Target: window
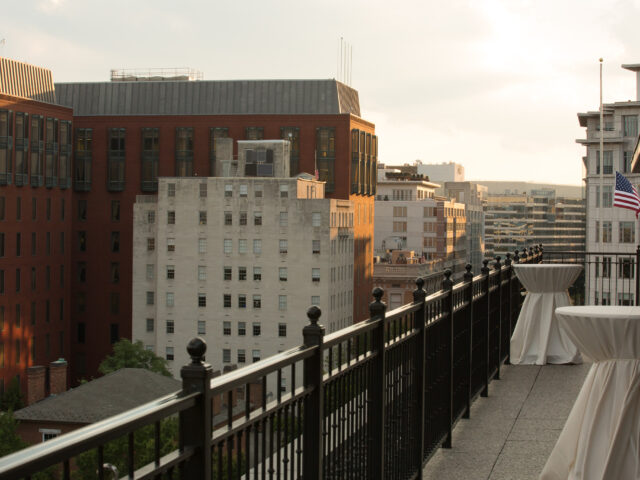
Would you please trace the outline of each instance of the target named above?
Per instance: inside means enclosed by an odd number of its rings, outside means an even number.
[[[633,279],[635,276],[635,264],[634,259],[627,257],[623,257],[619,259],[618,270],[618,278],[629,279]]]
[[[240,212],[239,221],[239,225],[243,226],[247,225],[247,212]]]
[[[146,318],[146,331],[149,332],[153,332],[154,330],[154,318]]]
[[[193,128],[189,127],[176,127],[176,149],[175,153],[176,157],[176,176],[181,177],[188,177],[193,176],[193,137],[194,135]]]
[[[224,212],[224,225],[230,226],[231,224],[232,226],[232,212]]]
[[[37,241],[36,243],[37,237],[35,232],[32,232],[31,239],[31,253],[32,255],[36,255],[37,251]]]
[[[319,282],[320,280],[320,268],[312,268],[312,281],[315,282]]]
[[[166,278],[169,279],[175,279],[175,266],[173,265],[167,265],[166,268]]]
[[[637,115],[623,115],[623,124],[624,136],[630,136],[634,138],[638,136],[638,119]]]
[[[313,212],[312,215],[312,226],[315,227],[320,227],[321,225],[321,213],[319,212]]]
[[[238,297],[238,308],[242,308],[242,309],[246,308],[246,295],[242,294],[239,294]]]
[[[596,220],[595,223],[595,229],[594,234],[595,242],[597,243],[601,241],[600,234],[600,222]]]
[[[61,434],[61,430],[57,429],[49,429],[43,428],[38,430],[40,431],[38,432],[42,433],[42,442],[45,442],[54,438]]]
[[[247,239],[239,239],[238,242],[238,253],[243,254],[247,253],[247,249],[248,247],[247,243]]]
[[[111,283],[119,283],[120,276],[119,269],[119,262],[111,262]]]
[[[171,347],[167,346],[165,350],[165,357],[167,361],[173,361],[174,359],[174,347]]]
[[[206,225],[207,223],[207,212],[205,211],[199,211],[199,225]]]
[[[216,153],[217,149],[218,139],[228,138],[228,128],[224,127],[214,127],[210,129],[210,176],[217,176],[216,171]]]
[[[0,221],[6,220],[5,219],[5,202],[6,204],[5,198],[4,196],[0,196]],[[1,172],[0,174],[1,176]]]
[[[400,222],[394,221],[393,224],[393,232],[406,232],[407,230],[407,222]]]
[[[154,251],[155,249],[155,238],[147,238],[147,251]]]
[[[238,322],[238,335],[241,336],[245,336],[246,334],[246,322]]]
[[[159,128],[142,128],[141,134],[142,140],[141,158],[142,168],[141,189],[145,192],[156,192],[158,188],[158,180],[159,148]]]
[[[230,363],[231,361],[231,350],[229,349],[223,349],[222,354],[223,352],[222,358],[222,362],[225,363]]]
[[[199,238],[198,241],[198,253],[202,254],[206,253],[207,249],[207,239],[205,238]]]
[[[167,319],[166,322],[166,333],[169,334],[173,334],[174,332],[174,320],[170,319]]]
[[[253,253],[256,254],[261,254],[262,249],[261,246],[262,246],[261,239],[254,239],[253,242]]]
[[[147,291],[146,294],[146,305],[154,305],[154,292],[152,291]]]
[[[237,354],[237,362],[240,363],[245,363],[246,361],[246,354],[244,349],[238,349]]]
[[[0,110],[0,140],[0,166],[0,185],[7,185],[12,183],[12,161],[11,157],[13,129],[12,112],[8,110]],[[3,392],[1,390],[0,395],[1,396]]]
[[[226,280],[232,280],[232,268],[230,267],[224,267],[224,272],[223,279]]]
[[[175,211],[168,211],[167,214],[167,224],[172,225],[176,224],[175,223],[176,215],[175,216]]]
[[[320,254],[320,240],[312,240],[312,254]]]
[[[261,295],[257,294],[254,294],[253,297],[253,308],[256,309],[260,309],[261,307]]]
[[[223,324],[223,335],[226,336],[230,336],[231,334],[231,322],[229,321],[224,321]]]
[[[232,198],[233,196],[233,185],[231,184],[226,184],[225,186],[225,190],[224,197],[227,198]]]
[[[633,157],[633,152],[631,151],[624,151],[623,154],[622,173],[630,173],[631,171],[631,165]]]
[[[200,335],[205,335],[206,333],[206,322],[203,320],[198,320],[197,323],[197,334]]]
[[[167,292],[166,295],[166,306],[169,307],[173,307],[174,305],[174,293],[172,292]]]
[[[405,206],[395,206],[397,207],[393,207],[393,216],[396,217],[407,217],[407,207]]]
[[[602,188],[603,193],[602,194],[602,207],[605,208],[611,208],[612,206],[612,202],[613,186],[611,185],[604,185]]]
[[[224,294],[223,297],[223,304],[224,308],[231,308],[231,295],[229,294]]]
[[[239,195],[242,199],[242,197],[247,197],[248,193],[248,187],[246,184],[242,184],[240,185],[239,186]]]
[[[278,300],[278,307],[280,311],[284,311],[287,310],[287,296],[285,295],[279,295]]]
[[[279,267],[279,280],[282,281],[287,281],[288,277],[287,271],[287,267]]]
[[[317,306],[320,304],[320,297],[318,296],[311,296],[311,304]]]
[[[334,168],[335,158],[335,127],[316,128],[316,151],[317,167],[319,176],[319,180],[326,182],[325,189],[326,193],[333,193],[335,184],[335,172]]]
[[[248,140],[262,140],[264,137],[264,131],[263,127],[245,127],[245,139]]]
[[[279,323],[278,326],[278,336],[281,337],[286,337],[287,335],[287,327],[286,323]]]
[[[205,281],[206,279],[206,266],[199,265],[198,268],[198,280],[201,281]]]
[[[240,281],[245,281],[247,276],[247,272],[246,267],[238,267],[238,276]]]
[[[118,231],[112,231],[111,234],[111,250],[114,254],[115,253],[119,252],[120,246],[120,232]]]
[[[612,239],[612,222],[610,221],[603,221],[602,224],[602,242],[605,243],[611,243]]]
[[[255,362],[259,361],[261,357],[261,355],[260,350],[252,350],[252,361]]]
[[[261,267],[253,267],[253,280],[256,281],[261,281]]]
[[[279,242],[279,253],[282,254],[286,254],[288,249],[288,243],[286,239],[280,239]]]
[[[86,221],[87,217],[87,201],[85,200],[78,200],[78,205],[77,203],[78,209],[78,220],[81,221]]]
[[[282,227],[287,227],[288,225],[288,212],[284,211],[286,212],[280,212],[279,219],[279,225]]]
[[[635,227],[634,222],[619,222],[619,243],[635,243]]]
[[[289,185],[287,184],[280,184],[279,187],[280,198],[288,198]]]
[[[200,183],[199,186],[199,197],[202,198],[206,198],[207,196],[207,184],[205,183]]]
[[[117,292],[111,292],[110,297],[110,304],[111,314],[113,315],[117,315],[120,313],[119,304],[119,293]],[[114,343],[113,340],[112,343]]]
[[[254,225],[257,226],[261,226],[262,224],[262,212],[256,211],[258,212],[254,212]]]
[[[263,188],[262,184],[255,184],[254,187],[254,197],[257,198],[262,198],[263,196]]]
[[[21,233],[19,232],[17,233],[16,234],[16,256],[21,256]]]
[[[206,293],[198,293],[198,307],[206,307]]]
[[[107,161],[107,189],[112,192],[117,191],[123,191],[125,182],[125,128],[110,128],[108,132],[109,136],[108,142]]]
[[[258,322],[254,322],[252,325],[252,332],[253,336],[260,336],[261,334],[261,324]]]
[[[176,184],[174,183],[168,183],[167,186],[167,196],[170,197],[175,197],[176,189]]]
[[[154,224],[155,222],[155,212],[154,210],[151,210],[147,211],[147,223],[150,224]]]
[[[603,169],[603,174],[613,174],[613,150],[604,150]],[[596,174],[600,174],[600,151],[596,151]]]
[[[74,176],[74,187],[76,191],[83,192],[90,191],[91,185],[92,151],[92,129],[84,128],[76,128],[75,143]],[[17,161],[16,163],[16,171],[17,169]]]
[[[175,252],[175,239],[173,238],[167,238],[167,252]]]
[[[611,276],[611,269],[612,261],[611,257],[603,257],[602,262],[602,278],[610,278]]]

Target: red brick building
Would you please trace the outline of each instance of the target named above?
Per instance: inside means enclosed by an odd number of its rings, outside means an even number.
[[[74,110],[74,191],[70,212],[72,227],[70,247],[71,251],[71,380],[96,374],[98,363],[111,352],[111,344],[120,337],[131,337],[132,215],[136,195],[157,192],[157,176],[207,176],[215,174],[215,137],[229,137],[235,139],[287,139],[291,140],[291,175],[318,170],[320,179],[326,181],[327,197],[353,200],[355,204],[354,235],[354,320],[367,318],[372,285],[373,229],[377,163],[377,139],[374,125],[360,118],[359,98],[355,90],[334,80],[283,81],[134,81],[135,77],[123,82],[56,84],[57,102]]]
[[[50,363],[61,357],[68,358],[70,351],[70,278],[71,252],[68,244],[71,233],[71,210],[72,206],[71,167],[72,110],[56,104],[51,71],[0,57],[0,395],[13,378],[17,378],[24,393],[27,385],[27,368],[34,365],[45,365],[41,372],[47,385]]]

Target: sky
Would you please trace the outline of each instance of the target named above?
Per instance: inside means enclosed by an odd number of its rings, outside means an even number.
[[[575,114],[599,109],[599,57],[604,58],[603,102],[636,100],[635,74],[619,68],[621,64],[640,63],[640,0],[534,0],[406,1],[271,0],[201,1],[189,0],[0,0],[0,55],[51,69],[55,82],[108,81],[111,68],[189,67],[202,71],[206,80],[241,79],[293,79],[338,78],[340,37],[352,47],[351,86],[358,90],[362,116],[375,124],[379,142],[379,160],[386,164],[457,162],[465,166],[466,180],[513,180],[580,185],[584,148],[574,142],[586,135]]]

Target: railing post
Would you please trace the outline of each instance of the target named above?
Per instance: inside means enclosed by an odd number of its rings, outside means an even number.
[[[513,262],[515,263],[519,263],[519,257],[520,259],[518,252],[520,252],[516,249],[514,253],[515,253]]]
[[[486,302],[484,315],[485,315],[485,337],[486,351],[484,352],[485,358],[484,386],[481,392],[482,397],[488,397],[489,370],[490,368],[489,361],[490,357],[489,318],[490,307],[489,290],[489,274],[490,270],[488,266],[489,259],[483,259],[483,267],[480,269],[483,276],[482,283],[483,281],[483,291]]]
[[[513,270],[511,257],[511,253],[506,253],[505,265],[507,268],[506,272],[507,288],[506,309],[508,316],[508,324],[509,332],[508,336],[510,341],[513,331],[513,321],[512,298],[513,294],[512,283],[512,278]],[[510,348],[509,348],[505,362],[506,366],[510,364]]]
[[[465,267],[466,271],[463,276],[463,280],[465,283],[464,300],[467,305],[466,313],[467,335],[467,349],[468,359],[466,368],[467,372],[467,380],[466,403],[465,410],[463,414],[463,418],[470,418],[471,396],[472,374],[473,335],[473,280],[472,265],[468,263]]]
[[[416,388],[417,401],[420,409],[419,426],[420,437],[417,439],[419,443],[418,456],[416,463],[418,470],[418,479],[422,479],[422,461],[424,453],[425,437],[425,423],[426,409],[425,394],[426,372],[426,350],[425,308],[424,303],[426,296],[426,292],[423,288],[425,281],[419,276],[415,282],[417,287],[413,294],[413,299],[415,303],[420,302],[421,306],[414,314],[414,328],[417,332],[417,349],[416,356],[414,360],[415,364],[417,384]]]
[[[497,319],[498,330],[497,347],[498,352],[497,357],[496,374],[495,378],[500,381],[500,370],[502,358],[502,282],[502,270],[501,257],[496,255],[496,258],[494,268],[497,272],[497,304],[498,308],[496,310],[498,318]]]
[[[639,244],[636,248],[636,272],[635,270],[636,278],[636,306],[640,305],[640,292],[640,246]]]
[[[452,448],[453,406],[453,376],[454,354],[453,348],[454,336],[453,300],[452,290],[453,284],[451,277],[452,271],[448,269],[444,271],[445,278],[442,283],[443,290],[448,293],[444,302],[443,309],[448,314],[449,327],[447,330],[447,340],[449,352],[448,358],[449,364],[448,372],[449,398],[445,414],[448,420],[448,429],[447,436],[442,445],[443,448]]]
[[[540,259],[539,263],[544,263],[544,249],[543,244],[539,244]]]
[[[385,314],[387,306],[381,300],[384,293],[383,289],[376,287],[372,293],[375,299],[369,306],[371,320],[380,320],[378,326],[371,331],[371,348],[373,356],[369,373],[369,397],[367,401],[367,419],[369,431],[369,441],[367,457],[367,478],[372,480],[385,478],[384,468],[385,464],[385,407],[386,358],[385,341]]]
[[[179,417],[180,441],[181,449],[194,448],[194,454],[186,463],[181,472],[181,479],[206,478],[211,478],[212,472],[211,468],[212,408],[211,382],[213,371],[211,365],[203,362],[207,347],[205,341],[197,336],[188,343],[187,350],[191,358],[191,363],[181,368],[182,388],[183,393],[187,394],[197,391],[201,393],[193,408],[180,412]]]
[[[316,306],[312,306],[306,311],[310,324],[303,328],[304,347],[311,347],[316,346],[318,347],[312,356],[305,359],[303,363],[303,381],[306,389],[311,388],[310,394],[304,399],[303,444],[303,475],[305,479],[314,479],[319,480],[323,478],[323,443],[322,439],[324,416],[323,365],[323,339],[325,332],[324,327],[318,323],[322,311]]]

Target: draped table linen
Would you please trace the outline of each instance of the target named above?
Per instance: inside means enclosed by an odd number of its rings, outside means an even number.
[[[618,306],[560,307],[555,311],[561,327],[582,352],[594,361],[557,442],[541,474],[540,480],[640,480],[640,307]]]
[[[527,292],[510,345],[510,360],[512,364],[530,364],[543,365],[547,363],[559,364],[574,363],[583,363],[578,349],[558,326],[555,312],[555,308],[570,305],[570,300],[567,290],[580,274],[583,266],[573,264],[516,264],[514,267],[515,273]]]

